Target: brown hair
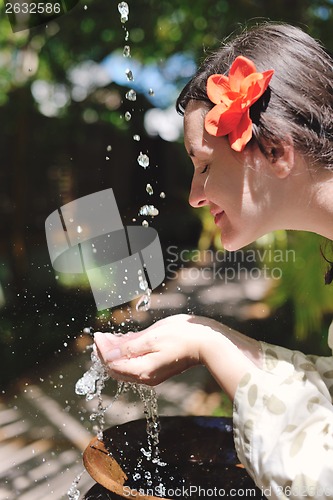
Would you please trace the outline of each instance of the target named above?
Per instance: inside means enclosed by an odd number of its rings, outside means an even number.
[[[250,109],[250,115],[253,122],[253,137],[264,154],[268,154],[268,149],[278,155],[286,138],[291,138],[297,150],[313,164],[319,163],[325,167],[333,169],[333,60],[320,43],[297,27],[284,24],[263,23],[244,32],[226,41],[218,50],[207,57],[194,76],[183,89],[177,101],[176,109],[182,115],[189,101],[193,99],[203,101],[211,108],[213,104],[209,101],[206,91],[206,83],[209,76],[216,73],[228,74],[231,65],[237,56],[242,55],[252,60],[259,72],[271,69],[275,71],[269,87],[265,93]]]
[[[299,28],[286,24],[264,23],[251,28],[228,40],[215,52],[206,58],[196,73],[183,89],[177,100],[176,109],[182,116],[189,101],[193,99],[203,101],[210,109],[214,104],[207,98],[206,86],[208,77],[213,74],[228,74],[231,65],[237,56],[242,55],[252,60],[259,72],[274,69],[274,74],[266,93],[250,108],[250,114],[253,124],[253,137],[251,142],[256,141],[262,152],[267,156],[269,152],[279,156],[283,150],[283,141],[291,138],[296,149],[311,163],[333,170],[333,59],[320,43]],[[333,281],[333,262],[324,257],[330,266],[324,277],[327,284]]]

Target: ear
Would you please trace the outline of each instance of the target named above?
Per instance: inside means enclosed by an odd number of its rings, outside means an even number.
[[[295,156],[294,147],[292,142],[286,141],[285,142],[281,142],[278,146],[274,146],[268,149],[268,153],[267,158],[275,175],[279,178],[282,179],[286,178],[291,172],[294,166],[295,160]]]

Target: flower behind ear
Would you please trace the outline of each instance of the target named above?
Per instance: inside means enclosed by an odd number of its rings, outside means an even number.
[[[262,73],[258,73],[254,64],[252,61],[242,56],[238,56],[233,63],[229,72],[229,76],[218,74],[211,75],[207,81],[207,93],[208,97],[215,105],[207,114],[205,118],[205,128],[208,133],[215,136],[223,136],[228,135],[231,148],[237,151],[242,151],[250,140],[252,136],[252,122],[249,111],[250,106],[255,102],[263,95],[267,88],[275,70],[269,70]]]

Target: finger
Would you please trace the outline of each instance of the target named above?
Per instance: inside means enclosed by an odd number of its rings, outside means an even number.
[[[145,354],[151,351],[151,344],[144,334],[147,331],[142,331],[140,332],[130,332],[121,336],[116,336],[110,333],[106,333],[96,332],[94,338],[98,349],[105,363],[109,363],[117,359],[124,357],[130,358]]]
[[[122,356],[119,347],[119,343],[105,334],[100,332],[95,332],[94,338],[95,344],[99,353],[99,357],[101,357],[105,363],[112,360],[117,359]]]
[[[114,362],[109,365],[109,372],[112,377],[118,380],[127,381],[138,383],[139,382],[148,385],[156,385],[161,382],[158,370],[156,370],[155,361],[151,358],[155,355],[148,355],[127,359],[123,358]]]
[[[132,337],[127,341],[118,346],[121,353],[121,357],[125,357],[128,359],[134,358],[152,353],[157,351],[156,345],[157,335],[153,333],[146,330],[136,337]],[[117,358],[112,358],[114,359],[109,361],[115,360]]]

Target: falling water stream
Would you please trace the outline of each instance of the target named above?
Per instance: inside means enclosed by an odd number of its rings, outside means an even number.
[[[116,392],[111,402],[106,407],[103,404],[102,392],[109,377],[107,368],[102,362],[96,352],[93,345],[91,345],[91,366],[76,383],[75,388],[76,394],[83,396],[89,401],[95,398],[97,399],[97,410],[90,415],[90,420],[95,422],[94,429],[99,440],[103,441],[103,433],[105,422],[105,413],[121,395],[130,390],[139,395],[144,407],[144,413],[146,418],[147,440],[147,449],[143,448],[140,449],[142,456],[152,463],[162,467],[166,465],[161,459],[158,446],[159,442],[159,432],[160,426],[158,414],[158,405],[155,389],[140,384],[124,382],[118,382]],[[141,270],[138,273],[139,287],[143,293],[136,305],[137,311],[146,311],[150,308],[151,294],[151,290]],[[143,460],[141,458],[138,463],[136,468],[133,472],[133,480],[135,481],[139,479],[144,475],[147,485],[151,486],[154,480],[158,482],[158,486],[161,487],[161,480],[156,469],[157,475],[152,479],[150,472],[144,470],[142,464]],[[67,493],[69,500],[78,500],[80,496],[80,491],[78,487],[79,482],[85,470],[76,477]],[[123,335],[120,333],[114,333],[114,335]],[[149,478],[146,474],[150,474]]]
[[[103,403],[102,392],[109,377],[107,368],[101,361],[94,346],[91,344],[91,366],[76,383],[75,390],[76,394],[83,396],[89,401],[95,398],[97,399],[97,408],[90,416],[90,420],[95,423],[94,430],[99,440],[103,440],[103,433],[105,422],[105,413],[121,395],[130,390],[137,394],[143,403],[146,420],[147,438],[147,447],[139,449],[142,455],[132,475],[132,480],[136,481],[144,478],[147,485],[151,486],[154,482],[157,486],[162,487],[162,481],[159,475],[157,466],[163,467],[167,464],[160,459],[159,442],[159,432],[160,428],[157,399],[155,389],[139,384],[124,382],[118,382],[116,392],[111,402],[105,407]],[[136,311],[148,311],[151,303],[151,290],[143,272],[139,270],[138,275],[139,288],[142,294],[136,305]],[[120,2],[117,7],[120,14],[120,20],[125,31],[125,44],[123,48],[123,57],[131,59],[131,49],[127,42],[129,38],[129,31],[124,27],[129,17],[129,5],[125,2]],[[80,496],[78,485],[82,475],[86,471],[82,471],[74,480],[68,492],[68,500],[78,500]],[[145,204],[139,210],[138,215],[154,217],[160,213],[153,204]],[[149,167],[150,160],[147,154],[140,152],[136,162],[145,170]],[[130,102],[136,101],[136,93],[134,89],[130,89],[124,96]],[[156,466],[153,478],[150,471],[144,469],[143,463],[148,461]],[[134,81],[134,76],[131,69],[127,68],[125,72],[128,82]],[[153,195],[153,187],[148,183],[145,190],[149,195]],[[132,114],[126,110],[124,117],[126,121],[131,120]],[[149,226],[148,220],[143,220],[141,224],[145,227]],[[140,141],[140,135],[134,134],[133,140]],[[165,194],[161,192],[159,197],[164,198]],[[152,96],[154,91],[150,88],[149,92]],[[118,332],[113,335],[123,335]],[[112,147],[108,146],[108,152]]]

